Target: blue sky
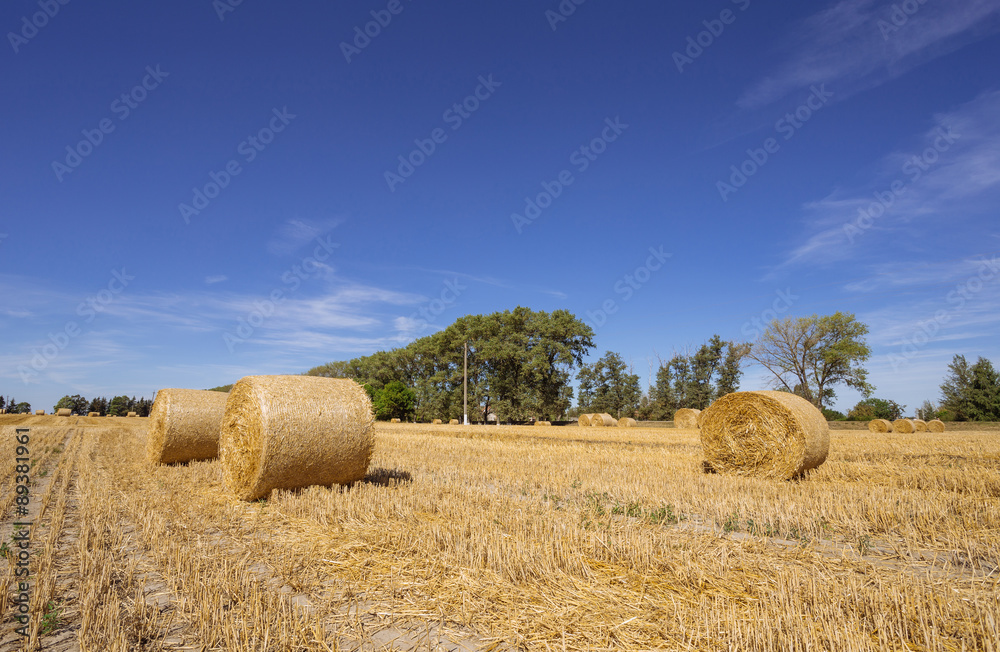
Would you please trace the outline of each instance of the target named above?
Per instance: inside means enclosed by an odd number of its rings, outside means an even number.
[[[645,380],[656,359],[695,348],[716,332],[726,339],[752,339],[759,323],[776,316],[854,312],[871,327],[871,379],[880,395],[914,408],[937,391],[954,353],[1000,359],[1000,226],[1000,0],[785,3],[739,0],[614,3],[598,0],[291,3],[196,1],[103,4],[16,0],[0,7],[3,155],[0,159],[0,392],[48,409],[64,394],[150,396],[160,387],[210,387],[253,373],[296,373],[325,362],[398,346],[467,315],[527,306],[540,310],[568,309],[595,327],[596,357],[617,350]],[[768,380],[759,368],[748,367],[743,388],[762,388]],[[841,388],[836,406],[846,410],[859,396]]]

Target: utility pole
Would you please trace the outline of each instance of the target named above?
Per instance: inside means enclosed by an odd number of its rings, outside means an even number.
[[[464,425],[469,425],[468,414],[467,376],[468,348],[467,342],[465,342],[464,349],[464,361],[463,384],[464,408]]]

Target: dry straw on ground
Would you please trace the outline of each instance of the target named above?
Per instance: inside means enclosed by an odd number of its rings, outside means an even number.
[[[605,427],[610,427],[615,426],[618,422],[609,414],[605,413],[593,414],[590,422],[592,426]]]
[[[945,424],[941,420],[935,419],[927,422],[927,431],[934,433],[940,433],[945,431]]]
[[[56,412],[57,416],[62,417],[68,417],[72,415],[72,410],[68,408],[61,408]]]
[[[239,498],[252,501],[266,496],[274,489],[292,489],[315,485],[349,484],[365,477],[374,447],[374,418],[371,401],[361,385],[352,380],[307,376],[246,376],[236,383],[230,392],[222,424],[219,451],[226,485]]]
[[[913,421],[916,432],[922,432],[927,431],[927,422],[923,420],[919,419],[915,419],[911,421]]]
[[[452,419],[449,421],[449,425],[460,425],[460,421],[457,419]]]
[[[590,426],[591,424],[592,414],[586,413],[588,414],[581,414],[578,418],[578,426]]]
[[[731,393],[719,399],[706,412],[700,434],[703,454],[714,471],[779,479],[789,479],[820,465],[826,460],[830,441],[828,424],[820,411],[808,401],[791,393],[772,391]]]
[[[547,421],[537,421],[533,424],[536,426],[551,426],[551,422]]]
[[[626,417],[618,420],[618,427],[637,427],[637,423],[635,419]]]
[[[674,417],[674,424],[675,428],[699,428],[699,422],[698,418],[702,410],[682,408],[675,412]]]
[[[898,433],[909,434],[916,432],[916,427],[912,419],[898,419],[893,422],[893,431]]]
[[[868,430],[874,433],[888,433],[893,431],[893,425],[891,421],[884,419],[875,419],[868,422]]]
[[[150,414],[150,421],[147,438],[147,459],[154,464],[166,464],[213,458],[217,457],[222,420],[229,393],[217,391],[170,388],[158,390]]]

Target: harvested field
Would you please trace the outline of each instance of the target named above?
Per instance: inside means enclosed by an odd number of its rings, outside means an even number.
[[[148,419],[0,415],[1,440],[9,443],[14,426],[31,428],[33,581],[30,608],[33,638],[26,649],[15,635],[10,603],[13,566],[0,568],[1,650],[203,650],[500,649],[515,650],[690,649],[702,650],[843,649],[998,650],[1000,527],[1000,439],[993,430],[882,436],[864,431],[832,431],[829,459],[802,480],[790,482],[702,473],[699,434],[668,429],[377,424],[376,449],[368,477],[352,486],[275,492],[265,501],[245,503],[226,493],[219,460],[150,468],[141,456]],[[0,475],[0,537],[9,542],[15,517],[13,475]],[[10,469],[16,449],[3,445],[0,463]]]

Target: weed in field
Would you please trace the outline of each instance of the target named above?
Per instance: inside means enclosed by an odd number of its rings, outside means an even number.
[[[42,617],[40,631],[43,636],[51,633],[57,630],[62,624],[60,620],[61,614],[61,609],[56,603],[49,601],[46,605],[45,610]]]

